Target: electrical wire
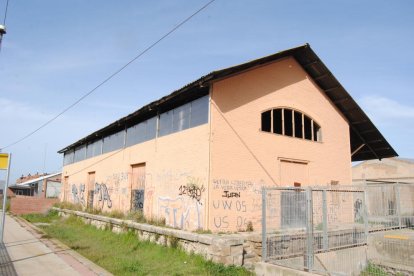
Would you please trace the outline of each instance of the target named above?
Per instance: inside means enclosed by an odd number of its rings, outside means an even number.
[[[7,15],[9,3],[9,0],[6,0],[6,4],[4,16],[3,23],[3,24],[5,27]]]
[[[9,0],[6,0],[6,4],[4,16],[3,21],[3,26],[5,27],[7,15],[8,10]],[[0,34],[0,51],[1,53],[1,48],[2,44],[3,34]]]
[[[13,146],[25,140],[51,123],[75,106],[98,89],[117,75],[131,64],[142,56],[149,51],[159,43],[178,29],[199,13],[205,9],[214,2],[217,0],[211,0],[205,4],[200,8],[192,14],[186,18],[173,28],[162,36],[157,40],[151,44],[128,62],[106,78],[91,90],[86,93],[73,103],[64,109],[59,113],[44,123],[34,130],[30,132],[21,138],[15,141],[0,149],[0,151]]]

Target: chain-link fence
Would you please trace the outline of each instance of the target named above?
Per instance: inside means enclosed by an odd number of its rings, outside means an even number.
[[[262,257],[264,261],[296,269],[328,275],[387,275],[383,268],[374,264],[368,256],[368,237],[378,232],[389,231],[406,228],[414,228],[414,185],[392,184],[380,184],[376,183],[362,186],[341,186],[337,185],[326,187],[275,187],[263,189],[262,199],[263,221],[262,227],[263,245]],[[402,264],[410,260],[401,260]]]

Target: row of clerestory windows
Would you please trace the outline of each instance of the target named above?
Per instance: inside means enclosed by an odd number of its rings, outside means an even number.
[[[102,154],[137,144],[159,137],[167,135],[204,124],[208,122],[209,106],[209,95],[197,99],[144,121],[118,132],[104,137],[86,145],[82,145],[73,150],[65,151],[63,163],[66,165],[81,161]]]

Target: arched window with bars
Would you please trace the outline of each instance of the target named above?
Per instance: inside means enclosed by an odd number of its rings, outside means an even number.
[[[299,138],[318,142],[322,142],[321,128],[319,124],[315,122],[312,118],[301,112],[293,109],[287,108],[278,108],[274,109],[268,110],[261,114],[261,131],[287,136]]]

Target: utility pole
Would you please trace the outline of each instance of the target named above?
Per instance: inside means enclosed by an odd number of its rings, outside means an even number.
[[[3,198],[2,211],[1,218],[0,237],[0,243],[3,243],[3,239],[5,226],[6,206],[7,196],[7,191],[9,184],[10,169],[11,159],[11,153],[7,154],[8,153],[1,153],[0,156],[0,170],[7,170],[6,176],[6,180],[4,184],[3,191]]]
[[[4,34],[6,34],[6,28],[5,26],[0,24],[0,50],[1,52],[2,39]]]

